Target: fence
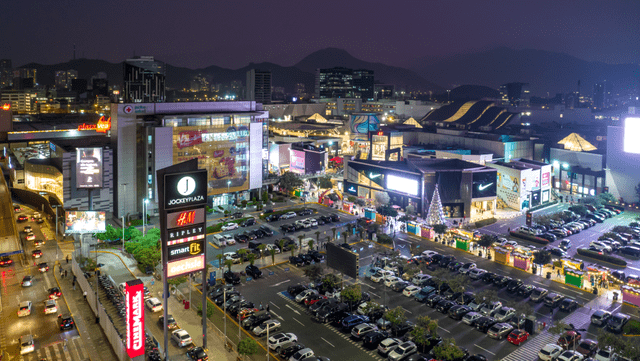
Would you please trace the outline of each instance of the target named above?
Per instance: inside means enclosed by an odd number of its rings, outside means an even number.
[[[119,361],[126,361],[130,359],[126,353],[126,348],[121,336],[115,327],[110,317],[100,302],[96,302],[96,298],[97,276],[95,280],[96,283],[92,285],[84,276],[84,273],[76,261],[76,252],[74,252],[72,259],[72,271],[75,276],[76,274],[76,280],[82,291],[86,293],[86,299],[93,312],[100,320],[100,325],[108,339],[115,353],[118,357]]]

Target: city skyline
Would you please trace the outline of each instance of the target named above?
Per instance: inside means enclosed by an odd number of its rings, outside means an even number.
[[[161,60],[181,66],[195,68],[213,65],[235,69],[253,62],[267,61],[286,66],[292,65],[314,51],[330,47],[343,48],[357,58],[396,66],[411,67],[420,61],[436,60],[459,54],[470,53],[503,46],[519,49],[535,49],[564,53],[581,59],[612,64],[639,63],[640,38],[633,20],[640,16],[640,4],[629,1],[610,2],[588,1],[576,4],[545,1],[527,4],[502,1],[486,4],[460,0],[445,3],[405,1],[388,6],[381,2],[355,2],[347,4],[329,1],[319,6],[284,1],[268,8],[253,7],[237,3],[194,3],[173,7],[163,1],[155,2],[153,7],[139,3],[80,3],[63,10],[51,4],[42,4],[35,9],[16,1],[8,1],[5,14],[16,15],[2,20],[0,31],[13,35],[0,44],[1,58],[11,58],[17,67],[31,62],[50,64],[67,61],[74,56],[119,62],[136,55],[152,55]],[[25,31],[11,31],[23,27],[23,18],[31,19]]]

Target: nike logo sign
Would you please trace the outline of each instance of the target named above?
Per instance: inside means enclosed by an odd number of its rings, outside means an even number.
[[[493,184],[494,183],[490,183],[488,184],[479,186],[478,189],[481,191],[485,190],[485,189]]]
[[[381,176],[381,174],[378,174],[374,175],[371,173],[370,172],[370,177],[368,178],[373,179],[377,178]]]

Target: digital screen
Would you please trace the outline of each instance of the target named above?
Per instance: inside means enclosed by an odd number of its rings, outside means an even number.
[[[76,148],[76,188],[100,188],[103,186],[102,181],[102,169],[103,157],[102,148]]]
[[[134,358],[145,354],[145,343],[144,304],[144,285],[141,280],[137,279],[126,282],[125,286],[126,304],[126,347],[127,353],[130,358]]]
[[[332,243],[326,243],[326,258],[327,266],[355,279],[358,277],[359,265],[359,255],[356,253],[339,246]]]
[[[106,231],[105,216],[105,212],[101,211],[67,211],[65,219],[66,221],[66,233],[103,233]]]
[[[179,260],[167,263],[167,277],[170,278],[194,272],[198,271],[202,271],[205,267],[205,255],[204,254],[197,256]]]
[[[387,189],[396,191],[416,196],[418,195],[418,181],[416,180],[400,177],[390,174],[388,174],[386,178],[387,180]]]
[[[488,171],[486,172],[477,172],[473,173],[473,181],[472,198],[492,197],[496,196],[497,182],[497,171]]]
[[[625,119],[624,128],[624,152],[636,154],[640,154],[640,141],[638,141],[638,136],[640,133],[640,118],[636,117],[629,117]]]
[[[305,152],[303,151],[290,149],[290,165],[289,169],[292,173],[301,174],[305,174]]]
[[[204,222],[204,216],[205,210],[201,208],[196,209],[170,213],[167,214],[167,229],[171,229],[181,227],[189,226],[195,224],[199,224]]]
[[[550,173],[548,172],[544,172],[546,173],[542,173],[542,176],[541,187],[545,187],[549,186],[550,182]]]
[[[305,174],[324,174],[325,170],[327,154],[325,151],[320,153],[316,152],[305,152]]]

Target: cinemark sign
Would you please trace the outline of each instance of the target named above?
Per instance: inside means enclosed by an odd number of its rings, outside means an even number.
[[[126,282],[125,288],[126,298],[126,346],[128,357],[133,358],[139,356],[144,355],[145,351],[144,314],[144,285],[141,280],[138,279]]]

